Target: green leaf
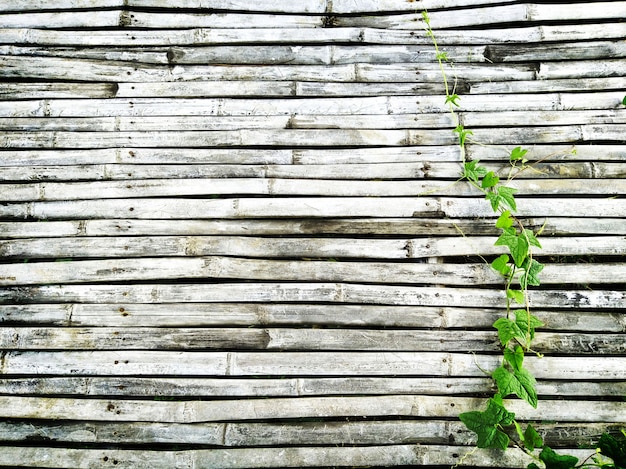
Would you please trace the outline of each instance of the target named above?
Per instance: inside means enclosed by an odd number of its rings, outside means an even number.
[[[452,103],[454,106],[459,107],[458,100],[460,100],[460,98],[457,94],[453,94],[451,95],[447,95],[446,97],[445,104]],[[449,60],[446,54],[444,61],[448,61]],[[471,131],[467,131],[465,132],[469,132]]]
[[[524,229],[523,233],[527,240],[530,246],[531,245],[537,247],[541,249],[542,247],[532,230],[526,229]]]
[[[513,394],[529,403],[532,407],[536,408],[538,399],[536,389],[536,382],[533,376],[525,369],[521,367],[519,370],[510,371],[506,368],[502,366],[493,371],[492,376],[496,383],[500,394],[507,396]]]
[[[511,267],[508,265],[510,260],[509,255],[503,254],[497,258],[491,263],[491,267],[495,270],[500,273],[505,277],[508,277],[511,272]]]
[[[478,166],[479,160],[475,160],[464,163],[464,170],[463,177],[471,181],[478,182],[478,179],[486,174],[487,170],[483,166]]]
[[[513,423],[515,427],[517,434],[519,438],[522,443],[524,442],[524,432],[523,432],[521,427],[517,421],[514,421]]]
[[[625,96],[622,101],[622,104],[626,106],[626,96]]]
[[[464,147],[467,137],[474,134],[471,130],[466,130],[463,126],[459,124],[454,130],[454,133],[457,133],[459,137],[459,145]],[[487,173],[486,172],[486,168],[480,168],[485,172],[483,172],[479,175],[482,176]],[[478,160],[474,160],[477,162],[478,164]],[[473,180],[477,182],[477,179]],[[448,100],[446,100],[447,104]],[[457,103],[452,103],[455,104]],[[468,162],[471,163],[473,162]]]
[[[508,348],[504,350],[504,357],[507,362],[512,366],[513,370],[518,371],[523,368],[524,352],[520,345],[518,345],[513,349]]]
[[[608,433],[604,433],[599,440],[598,446],[603,454],[612,459],[615,464],[616,468],[626,468],[626,439],[617,439]]]
[[[522,289],[526,289],[529,285],[536,286],[540,286],[540,280],[538,276],[545,266],[537,261],[533,259],[526,259],[522,267],[524,270],[520,278],[520,284]]]
[[[494,187],[492,191],[486,194],[486,198],[491,204],[493,210],[497,211],[500,206],[504,206],[508,207],[514,211],[517,210],[515,200],[513,194],[517,190],[506,186],[498,186]]]
[[[513,211],[517,211],[516,203],[513,194],[518,190],[516,189],[505,186],[498,187],[498,192],[499,196],[503,199],[503,203],[513,210]]]
[[[535,450],[535,448],[539,448],[543,447],[543,440],[539,434],[530,423],[526,429],[524,433],[523,442],[525,447],[531,452]]]
[[[487,189],[493,187],[497,185],[500,179],[493,171],[489,171],[483,178],[481,185],[481,187]]]
[[[525,236],[519,235],[514,228],[505,228],[500,237],[496,240],[495,245],[499,245],[508,246],[516,266],[521,267],[528,256],[529,252],[529,246]]]
[[[511,213],[509,210],[505,210],[500,216],[496,222],[495,226],[498,228],[503,229],[510,228],[512,227],[514,223],[514,219],[512,218]]]
[[[525,305],[525,296],[524,291],[511,289],[507,289],[506,292],[507,298],[512,299],[517,303],[521,305]]]
[[[528,150],[523,149],[519,146],[518,146],[511,151],[510,156],[510,161],[512,162],[520,160],[524,160],[524,156],[527,154]]]
[[[513,338],[517,338],[525,342],[526,334],[519,327],[515,322],[509,319],[505,318],[500,318],[494,322],[493,325],[498,331],[498,335],[501,342],[503,346],[506,346]]]
[[[571,469],[575,468],[578,462],[578,458],[573,456],[565,455],[560,455],[553,451],[550,447],[545,446],[539,455],[539,457],[545,464],[547,469]]]
[[[522,309],[514,310],[515,318],[515,322],[521,331],[523,331],[525,336],[527,336],[527,342],[534,339],[535,335],[535,330],[536,328],[544,326],[544,323],[540,321],[537,317],[533,315],[529,315],[527,311]]]
[[[500,429],[503,426],[507,426],[512,424],[514,420],[515,414],[507,411],[503,405],[501,396],[497,395],[489,400],[487,408],[484,412],[476,411],[461,413],[459,417],[466,427],[476,433],[478,437],[477,447],[482,448],[488,448],[507,449],[509,442],[509,436]]]
[[[438,52],[436,56],[437,60],[444,62],[450,61],[449,60],[449,56],[448,58],[447,52]],[[448,102],[447,100],[446,103]]]
[[[486,194],[485,197],[490,203],[492,208],[494,212],[498,212],[497,211],[500,205],[500,200],[496,191],[491,191]]]

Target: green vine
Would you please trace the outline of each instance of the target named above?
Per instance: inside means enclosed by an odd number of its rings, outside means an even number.
[[[548,469],[564,469],[597,467],[622,469],[626,468],[626,440],[618,440],[608,434],[602,435],[595,453],[581,463],[573,456],[558,454],[543,442],[542,438],[532,424],[527,424],[525,428],[515,419],[515,415],[506,408],[503,397],[516,396],[535,408],[539,405],[535,377],[523,366],[526,353],[534,353],[532,346],[536,328],[543,326],[542,321],[531,313],[528,291],[529,286],[540,286],[540,274],[545,266],[533,258],[533,248],[542,249],[538,239],[541,229],[536,233],[525,227],[517,214],[516,189],[508,185],[518,173],[532,167],[526,157],[527,151],[519,146],[510,151],[508,158],[511,167],[507,178],[503,180],[492,171],[481,165],[479,161],[467,159],[466,146],[473,133],[461,124],[456,113],[461,98],[450,85],[446,70],[452,63],[446,52],[440,50],[427,11],[422,11],[422,17],[427,36],[431,39],[442,76],[445,93],[445,102],[453,119],[463,167],[460,179],[466,181],[482,194],[498,217],[495,226],[501,233],[494,244],[508,248],[508,254],[502,254],[491,262],[491,267],[502,276],[506,295],[506,315],[496,320],[493,325],[497,331],[502,351],[501,365],[490,374],[498,390],[488,401],[485,410],[461,413],[459,417],[466,427],[477,435],[477,447],[506,450],[511,445],[522,449],[538,463],[531,463],[527,469],[539,469],[538,462]],[[613,459],[608,461],[602,454]]]

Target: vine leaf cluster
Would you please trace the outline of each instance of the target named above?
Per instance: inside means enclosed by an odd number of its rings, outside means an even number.
[[[468,182],[482,194],[498,217],[494,225],[501,232],[494,245],[506,247],[508,252],[491,261],[491,267],[503,277],[506,296],[506,314],[495,321],[493,326],[497,331],[502,350],[501,365],[490,374],[498,390],[488,401],[485,410],[460,413],[459,418],[477,437],[477,447],[506,450],[511,444],[523,450],[548,469],[564,469],[597,467],[626,469],[626,440],[619,440],[605,433],[598,444],[598,451],[581,463],[576,457],[558,454],[543,442],[542,438],[531,423],[524,428],[515,419],[515,414],[507,409],[503,399],[509,396],[515,396],[525,401],[535,409],[538,405],[538,396],[535,377],[524,367],[525,354],[531,352],[536,329],[544,325],[540,319],[531,313],[528,292],[529,286],[539,286],[541,273],[545,266],[533,257],[533,249],[542,247],[538,239],[541,229],[536,233],[526,228],[517,216],[516,189],[509,185],[515,175],[531,166],[526,156],[528,151],[519,145],[510,151],[508,158],[511,167],[507,178],[503,180],[492,171],[481,165],[479,160],[469,160],[466,156],[466,144],[471,141],[473,132],[461,125],[456,113],[461,99],[448,79],[445,67],[453,64],[446,52],[440,50],[427,11],[422,11],[422,17],[426,32],[434,47],[435,57],[439,65],[445,91],[445,100],[456,126],[453,131],[456,135],[463,166],[460,179]],[[540,469],[536,463],[531,463],[527,469]],[[611,457],[612,461],[606,460],[601,454]]]

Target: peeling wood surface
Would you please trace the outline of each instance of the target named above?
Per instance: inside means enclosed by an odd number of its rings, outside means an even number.
[[[619,432],[626,424],[626,203],[626,111],[622,103],[626,86],[626,1],[559,4],[473,0],[306,0],[295,2],[264,0],[4,0],[0,10],[0,466],[98,468],[195,468],[415,466],[527,467],[527,457],[513,448],[504,455],[472,450],[476,438],[457,419],[459,412],[479,409],[493,385],[483,372],[498,367],[499,340],[492,325],[506,307],[501,281],[487,264],[502,252],[490,207],[471,186],[457,181],[462,159],[452,129],[459,123],[474,131],[465,154],[506,179],[511,148],[524,146],[535,165],[514,177],[520,218],[527,228],[542,232],[535,256],[545,264],[541,285],[530,293],[531,308],[545,325],[537,330],[534,347],[544,357],[528,356],[525,363],[538,380],[539,408],[514,400],[509,404],[520,419],[538,419],[537,427],[550,445],[586,459],[601,432]],[[440,71],[419,11],[428,8],[439,44],[455,64],[446,68],[459,98],[458,122],[448,114]]]

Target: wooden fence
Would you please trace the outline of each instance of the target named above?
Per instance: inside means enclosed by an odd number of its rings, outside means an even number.
[[[458,180],[461,165],[438,64],[419,12],[428,7],[438,41],[455,64],[448,72],[460,97],[459,119],[474,135],[466,153],[500,174],[508,174],[508,151],[521,144],[537,164],[514,179],[520,213],[528,227],[544,230],[536,257],[546,263],[541,286],[531,292],[532,307],[546,325],[537,334],[535,348],[545,356],[526,359],[538,382],[539,408],[510,400],[518,420],[534,420],[549,445],[585,457],[601,433],[626,427],[626,106],[626,2],[525,3],[478,0],[4,0],[0,5],[0,285],[0,466],[95,468],[190,468],[424,466],[523,467],[529,462],[520,450],[471,452],[476,440],[457,418],[460,412],[479,409],[493,389],[484,371],[497,367],[499,342],[492,324],[505,305],[501,278],[484,262],[499,254],[491,209],[478,192]]]

